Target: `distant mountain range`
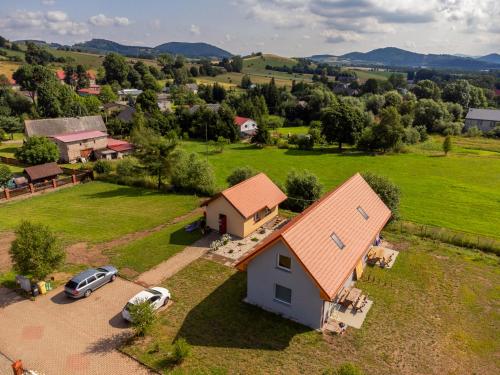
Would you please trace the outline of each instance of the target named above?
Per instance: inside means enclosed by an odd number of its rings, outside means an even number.
[[[230,52],[209,44],[205,43],[170,42],[154,47],[130,46],[103,39],[93,39],[83,43],[74,44],[73,48],[77,48],[87,52],[103,53],[114,52],[133,57],[144,57],[149,56],[153,57],[163,53],[177,54],[182,55],[188,58],[214,58],[218,59],[227,58],[233,56]]]
[[[367,65],[376,65],[392,67],[410,67],[415,68],[420,67],[435,68],[439,69],[442,68],[460,70],[477,70],[500,69],[500,55],[495,53],[476,58],[444,54],[424,54],[416,53],[393,47],[386,47],[373,50],[365,53],[359,52],[353,52],[338,56],[330,55],[326,54],[322,55],[315,55],[310,57],[312,60],[320,62],[339,63]]]

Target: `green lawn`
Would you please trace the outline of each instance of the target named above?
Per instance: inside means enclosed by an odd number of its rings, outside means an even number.
[[[151,268],[174,255],[200,238],[202,233],[199,230],[189,233],[184,230],[185,226],[195,221],[198,217],[190,217],[190,218],[168,226],[163,229],[144,238],[132,242],[125,246],[118,247],[106,252],[106,255],[110,257],[111,263],[121,269],[126,268],[133,271],[137,274],[141,273]]]
[[[235,144],[227,147],[222,154],[209,154],[209,160],[215,169],[217,181],[220,187],[225,186],[225,179],[235,167],[248,165],[266,173],[278,182],[283,183],[288,172],[293,169],[306,169],[318,175],[327,190],[337,186],[356,172],[371,171],[391,178],[402,189],[401,211],[404,219],[469,232],[500,237],[500,214],[500,157],[456,154],[452,152],[448,157],[443,157],[438,145],[432,145],[432,150],[424,150],[427,144],[420,146],[419,151],[402,154],[373,156],[354,152],[337,153],[334,149],[307,151],[302,151],[295,149],[279,149],[272,147],[259,150],[248,144]],[[200,153],[204,152],[203,144],[199,142],[183,142],[183,148]]]
[[[285,135],[285,136],[289,134],[308,134],[309,128],[308,126],[298,126],[296,127],[284,127],[276,129],[276,131],[280,134]]]
[[[324,338],[321,334],[244,303],[246,291],[246,275],[228,267],[203,259],[196,261],[163,284],[172,292],[174,304],[160,315],[159,327],[155,327],[149,336],[121,349],[160,371],[172,370],[174,366],[168,359],[172,341],[181,336],[193,346],[192,355],[177,369],[178,373],[256,374],[285,373],[293,374],[302,373],[316,374],[345,362],[354,362],[369,375],[404,374],[497,374],[500,364],[498,355],[500,340],[497,334],[500,324],[498,311],[500,298],[498,258],[430,241],[392,236],[387,237],[403,249],[392,269],[368,268],[362,280],[357,284],[374,302],[362,328],[358,330],[350,328],[345,336]]]
[[[187,195],[162,194],[149,190],[100,182],[93,182],[80,185],[24,200],[2,204],[0,208],[0,229],[5,230],[13,230],[23,218],[47,224],[67,242],[79,242],[84,241],[94,243],[106,241],[120,237],[125,234],[151,228],[185,214],[197,207],[199,202],[197,198]]]

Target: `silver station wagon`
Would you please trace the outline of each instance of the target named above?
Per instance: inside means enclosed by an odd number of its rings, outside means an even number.
[[[107,283],[115,280],[118,271],[114,266],[109,265],[96,268],[88,269],[74,276],[71,280],[66,283],[64,291],[67,296],[73,298],[89,297],[93,291]]]

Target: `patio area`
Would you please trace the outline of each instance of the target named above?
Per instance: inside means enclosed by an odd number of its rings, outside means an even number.
[[[278,216],[258,229],[247,237],[243,238],[229,237],[226,243],[216,248],[212,248],[204,257],[213,260],[228,266],[231,266],[236,263],[239,259],[250,251],[263,240],[276,230],[283,226],[289,220]]]
[[[381,246],[373,246],[370,250],[367,255],[367,262],[372,265],[377,265],[382,268],[386,268],[388,269],[392,268],[395,262],[399,252],[388,247],[387,248],[385,243],[382,243]]]

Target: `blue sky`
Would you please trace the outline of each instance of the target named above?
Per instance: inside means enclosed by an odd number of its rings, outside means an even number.
[[[153,46],[170,41],[204,41],[236,53],[244,54],[255,51],[271,52],[287,56],[303,56],[321,53],[340,54],[353,51],[367,51],[377,47],[393,46],[424,53],[460,53],[476,55],[500,51],[500,1],[496,0],[204,0],[78,0],[0,0],[0,34],[10,39],[38,39],[69,44],[96,38],[107,38],[123,44]]]

